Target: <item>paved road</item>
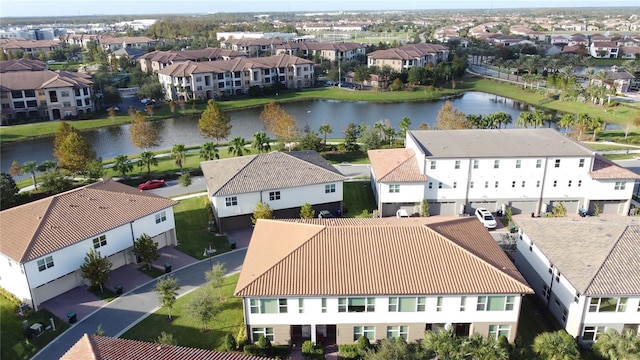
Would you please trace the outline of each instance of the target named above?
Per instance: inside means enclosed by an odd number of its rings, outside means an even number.
[[[38,360],[58,359],[86,333],[94,334],[100,324],[106,335],[110,337],[117,337],[159,307],[158,295],[152,290],[156,281],[152,281],[121,296],[75,324],[32,358]],[[172,275],[178,279],[180,287],[179,296],[191,291],[206,283],[204,274],[209,268],[209,260],[202,261],[172,272]],[[213,263],[219,262],[224,264],[229,275],[240,271],[247,249],[240,249],[216,256],[212,258]]]

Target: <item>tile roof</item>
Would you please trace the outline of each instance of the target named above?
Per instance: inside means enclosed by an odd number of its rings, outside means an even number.
[[[576,289],[579,293],[587,295],[640,295],[640,269],[637,265],[640,253],[640,219],[633,217],[617,217],[559,218],[514,218],[515,223],[533,242],[547,258]]]
[[[47,69],[47,65],[44,61],[26,59],[20,58],[22,59],[15,59],[3,61],[0,61],[0,73],[12,72],[17,71],[42,71]]]
[[[158,72],[159,74],[173,76],[189,76],[195,73],[220,73],[247,70],[248,69],[267,69],[292,66],[297,65],[314,65],[313,61],[308,60],[285,54],[266,57],[250,58],[237,58],[229,60],[222,60],[207,62],[194,62],[190,61],[173,63]]]
[[[45,70],[43,71],[24,71],[8,72],[4,73],[0,76],[2,80],[2,86],[12,90],[27,90],[42,89],[60,87],[77,87],[82,88],[89,87],[94,83],[86,75],[79,73],[63,71],[55,71]]]
[[[375,51],[369,54],[368,57],[374,59],[390,59],[409,60],[419,58],[428,55],[449,51],[449,48],[443,45],[423,43],[405,45],[401,47]]]
[[[636,179],[640,179],[640,175],[630,170],[618,165],[607,159],[601,156],[596,154],[594,160],[593,169],[589,174],[593,179],[600,180],[609,180],[630,179],[628,180]]]
[[[289,188],[309,185],[344,181],[344,176],[315,151],[303,151],[281,152],[274,151],[269,153],[202,162],[201,165],[210,196],[221,196],[275,189]]]
[[[106,181],[96,183],[0,212],[0,252],[18,262],[24,263],[109,230],[175,205],[176,201],[165,198],[113,181]]]
[[[155,51],[145,54],[141,58],[164,63],[184,61],[199,61],[203,59],[213,60],[225,58],[246,57],[247,55],[245,52],[218,48],[207,48],[203,49],[199,49],[179,51],[172,50],[170,51]]]
[[[527,157],[554,156],[581,156],[590,157],[594,155],[593,151],[565,136],[553,129],[544,128],[536,129],[480,129],[458,130],[421,130],[409,131],[408,134],[414,138],[427,158],[433,157],[440,158]]]
[[[84,334],[61,358],[61,360],[139,360],[144,359],[167,360],[267,360],[268,358],[246,355],[239,352],[222,352],[205,349],[191,348],[181,346],[161,345],[157,343],[139,341]]]
[[[418,161],[412,149],[403,149],[369,150],[368,155],[372,168],[378,182],[423,182],[427,181],[427,176],[421,173],[418,165]]]
[[[525,280],[483,226],[475,218],[468,217],[439,222],[426,218],[311,219],[259,220],[256,224],[234,295],[243,297],[272,296],[339,296],[362,295],[469,294],[524,294],[533,292]]]

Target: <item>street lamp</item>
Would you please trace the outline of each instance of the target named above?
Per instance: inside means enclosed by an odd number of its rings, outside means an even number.
[[[204,250],[203,256],[208,256],[209,260],[209,264],[210,270],[212,267],[212,263],[211,256],[217,252],[217,250],[212,248],[211,247],[211,243],[209,243],[209,247]]]

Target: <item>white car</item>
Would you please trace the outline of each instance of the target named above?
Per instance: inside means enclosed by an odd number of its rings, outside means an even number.
[[[477,217],[486,229],[495,229],[497,225],[497,222],[491,213],[485,208],[478,208],[475,213]]]
[[[398,218],[408,218],[409,216],[406,210],[404,209],[399,209],[398,211],[397,209],[396,216]]]

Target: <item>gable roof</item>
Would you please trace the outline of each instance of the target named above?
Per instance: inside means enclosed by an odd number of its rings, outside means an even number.
[[[86,88],[91,86],[94,82],[88,76],[80,73],[64,71],[58,71],[45,70],[41,71],[21,71],[7,72],[2,74],[2,86],[11,90],[26,90],[43,89],[61,87]]]
[[[61,360],[137,360],[144,359],[167,360],[181,359],[184,360],[267,360],[267,358],[247,355],[239,352],[223,352],[204,349],[183,347],[183,346],[162,345],[155,343],[85,334],[61,357]]]
[[[3,61],[0,61],[0,73],[12,72],[19,71],[42,71],[47,69],[47,64],[43,61],[28,59],[22,59],[15,59]]]
[[[186,61],[176,62],[162,69],[158,73],[162,75],[174,76],[190,76],[196,73],[219,73],[239,71],[250,69],[268,69],[298,65],[307,65],[314,66],[314,62],[294,56],[285,54],[266,57],[250,58],[236,58],[228,60],[224,60],[201,62]]]
[[[427,176],[421,173],[417,161],[416,156],[412,149],[406,148],[402,149],[370,150],[367,152],[374,173],[378,182],[423,182],[427,181]]]
[[[433,223],[434,219],[424,218],[313,219],[259,220],[256,224],[234,295],[243,297],[274,296],[331,296],[376,295],[457,294],[496,294],[533,293],[526,281],[486,230],[476,219],[468,217]],[[398,281],[398,272],[388,269],[401,269],[402,281]]]
[[[0,212],[0,252],[17,262],[24,263],[65,247],[175,205],[176,201],[148,193],[142,192],[135,188],[113,181],[103,181]]]
[[[576,289],[580,294],[591,295],[640,295],[640,269],[637,265],[637,261],[640,257],[640,219],[633,217],[587,217],[583,218],[514,218],[515,222],[547,258]]]
[[[640,175],[630,170],[616,164],[600,155],[596,154],[594,160],[592,171],[588,173],[592,179],[601,180],[610,180],[629,179],[631,180],[636,179],[640,179]]]
[[[333,182],[344,181],[344,176],[315,151],[303,151],[281,152],[274,151],[270,153],[201,162],[201,167],[207,183],[208,190],[211,196],[221,196],[267,190],[288,188]]]
[[[424,43],[419,43],[417,44],[411,44],[402,46],[398,48],[394,48],[382,50],[377,50],[369,54],[368,57],[372,59],[387,59],[408,60],[420,58],[427,55],[431,55],[439,53],[443,53],[449,51],[449,48],[443,45]]]

